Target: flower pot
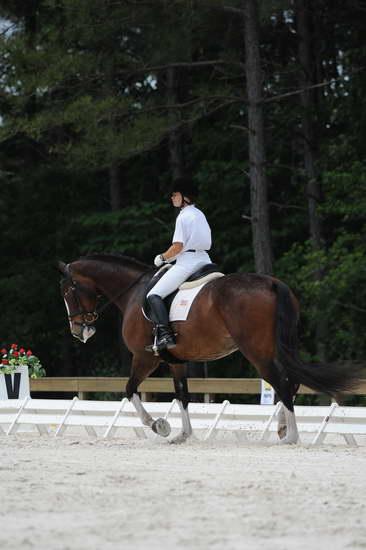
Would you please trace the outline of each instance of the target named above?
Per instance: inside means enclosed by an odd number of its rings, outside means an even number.
[[[13,373],[9,374],[0,374],[0,400],[15,399],[23,399],[30,395],[30,389],[28,373],[28,366],[23,366],[18,367]]]

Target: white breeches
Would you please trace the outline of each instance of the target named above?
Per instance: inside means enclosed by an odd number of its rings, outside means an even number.
[[[165,273],[149,292],[146,296],[157,295],[164,299],[167,296],[174,291],[191,275],[201,266],[208,263],[212,263],[208,254],[204,251],[197,252],[183,252],[177,257],[176,264]]]

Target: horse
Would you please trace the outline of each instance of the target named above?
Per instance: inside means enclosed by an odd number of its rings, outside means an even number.
[[[311,364],[303,362],[299,357],[297,331],[299,316],[299,303],[294,294],[284,282],[272,276],[252,273],[233,273],[208,281],[195,297],[186,321],[175,321],[172,328],[177,335],[177,346],[170,351],[169,368],[174,380],[175,395],[181,412],[182,426],[179,434],[170,442],[178,443],[186,441],[193,433],[188,411],[189,398],[185,362],[191,361],[204,362],[216,360],[239,350],[256,369],[260,377],[273,387],[282,405],[278,420],[279,444],[296,444],[299,438],[294,409],[294,401],[299,385],[303,384],[316,391],[337,397],[340,392],[350,391],[359,383],[358,371],[344,366],[324,363]],[[166,438],[170,433],[170,425],[164,418],[153,419],[143,406],[138,393],[138,385],[159,366],[161,359],[145,349],[152,343],[152,323],[143,315],[142,306],[147,285],[156,270],[138,260],[124,256],[108,254],[95,254],[79,258],[71,263],[58,262],[57,266],[63,277],[61,281],[61,292],[67,311],[71,334],[85,344],[96,332],[95,322],[103,308],[114,302],[123,315],[122,336],[127,347],[132,354],[131,373],[125,390],[143,424],[150,427],[154,432]],[[107,297],[107,303],[97,309],[98,301],[101,296]]]

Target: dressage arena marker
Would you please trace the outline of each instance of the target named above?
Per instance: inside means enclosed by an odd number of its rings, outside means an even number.
[[[76,396],[73,400],[31,399],[29,396],[22,400],[0,400],[0,433],[4,435],[12,435],[21,430],[29,432],[30,427],[36,429],[40,435],[59,437],[72,427],[83,427],[90,437],[111,438],[119,430],[128,428],[133,430],[138,438],[147,438],[152,430],[143,426],[131,403],[125,397],[120,401],[93,401],[79,400]],[[240,440],[247,439],[248,434],[255,434],[258,441],[267,442],[271,436],[277,438],[277,421],[281,403],[274,405],[237,405],[226,400],[221,404],[189,403],[189,410],[193,431],[200,434],[200,440],[206,441],[215,437],[220,433],[231,432]],[[311,445],[321,445],[329,434],[342,436],[348,446],[358,446],[355,436],[366,436],[366,407],[342,407],[333,402],[330,406],[295,406],[295,412],[300,433],[313,434]],[[181,426],[180,410],[175,398],[171,403],[144,402],[144,407],[154,418],[163,417],[171,424],[172,429],[179,430]]]

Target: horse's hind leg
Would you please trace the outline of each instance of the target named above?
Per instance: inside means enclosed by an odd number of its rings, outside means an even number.
[[[285,434],[280,441],[281,444],[294,444],[298,442],[299,438],[298,430],[294,411],[289,410],[284,404],[283,407],[285,417],[285,421],[286,425]]]
[[[169,424],[164,418],[153,419],[143,406],[137,391],[139,384],[152,372],[156,369],[159,363],[159,360],[151,361],[151,356],[149,353],[147,360],[145,361],[135,356],[133,357],[131,373],[130,377],[126,386],[126,394],[128,399],[132,402],[141,421],[145,425],[150,427],[154,432],[163,437],[167,437],[170,433],[171,429]]]
[[[277,432],[280,439],[284,439],[286,435],[287,431],[286,417],[285,412],[285,408],[283,404],[282,404],[281,408],[280,408],[277,416],[278,420],[277,427]],[[294,402],[299,386],[299,384],[297,384],[294,389],[293,402]],[[275,402],[276,404],[280,400],[277,394],[276,395]]]
[[[171,443],[181,443],[187,440],[192,434],[192,428],[188,411],[189,397],[186,373],[186,366],[184,365],[170,364],[169,366],[173,376],[174,382],[176,399],[181,412],[182,424],[181,432],[177,436],[170,440]]]
[[[273,387],[283,405],[279,412],[278,425],[278,432],[280,439],[280,443],[287,444],[297,443],[299,438],[293,403],[298,387],[298,385],[291,382],[291,381],[282,367],[275,359],[270,365],[271,368],[267,370],[265,378]]]

